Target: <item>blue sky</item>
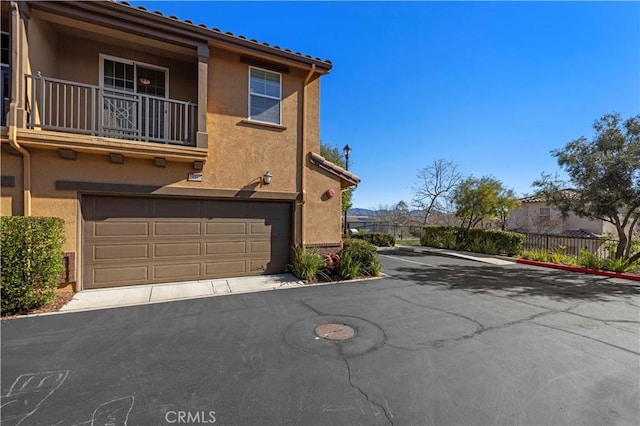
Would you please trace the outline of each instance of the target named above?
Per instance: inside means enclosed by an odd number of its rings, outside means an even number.
[[[463,174],[478,176],[492,175],[520,194],[531,192],[531,183],[543,172],[556,172],[559,168],[549,152],[580,136],[592,137],[592,122],[607,112],[620,112],[624,118],[640,114],[640,2],[226,2],[163,2],[131,2],[182,18],[332,61],[335,68],[321,80],[321,138],[324,143],[342,148],[347,143],[353,148],[349,168],[363,179],[354,196],[354,207],[374,208],[404,200],[410,203],[417,172],[439,157],[458,163]]]

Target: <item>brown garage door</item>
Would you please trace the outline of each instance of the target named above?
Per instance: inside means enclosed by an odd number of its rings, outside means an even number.
[[[266,274],[283,272],[290,255],[291,204],[281,202],[233,201],[96,196],[84,196],[82,200],[83,228],[83,289],[250,275]]]

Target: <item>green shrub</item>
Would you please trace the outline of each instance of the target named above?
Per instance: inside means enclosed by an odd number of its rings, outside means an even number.
[[[379,263],[376,248],[374,245],[363,240],[355,239],[345,239],[343,246],[343,250],[340,257],[341,265],[344,259],[344,255],[347,254],[353,259],[353,261],[360,264],[360,273],[367,275],[374,275],[374,271]]]
[[[325,260],[320,256],[316,250],[312,249],[306,249],[299,246],[293,247],[294,255],[294,262],[287,268],[298,278],[307,281],[313,281],[320,270],[325,267]]]
[[[353,256],[350,252],[343,252],[340,263],[338,268],[338,272],[339,276],[343,279],[352,279],[357,278],[360,274],[361,267],[361,263],[355,260]]]
[[[438,248],[467,250],[480,253],[495,254],[504,254],[510,256],[515,256],[522,253],[524,238],[523,234],[498,230],[492,230],[470,229],[459,235],[461,239],[457,239],[461,229],[457,227],[435,226],[424,226],[421,238],[421,245]]]
[[[370,276],[379,276],[382,270],[382,266],[379,260],[380,259],[376,257],[368,269],[368,272]]]
[[[593,253],[584,248],[580,252],[578,259],[578,264],[588,269],[595,269],[597,270],[602,269],[605,265],[606,261],[600,259]]]
[[[63,268],[64,220],[60,218],[50,217],[30,217],[15,216],[0,218],[1,274],[0,278],[1,300],[1,310],[2,315],[26,312],[39,307],[53,300]]]
[[[360,234],[355,234],[350,238],[364,240],[378,247],[393,247],[395,244],[395,238],[393,235],[386,233],[364,233]]]
[[[634,269],[634,264],[630,263],[628,259],[620,258],[618,259],[606,259],[603,263],[603,268],[606,270],[619,273],[623,273]]]
[[[454,227],[438,226],[423,226],[422,234],[420,238],[420,244],[424,246],[439,248],[452,249],[457,248],[456,239],[458,228]]]

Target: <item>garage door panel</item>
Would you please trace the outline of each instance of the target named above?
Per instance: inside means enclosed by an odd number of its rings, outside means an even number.
[[[239,261],[213,261],[205,263],[205,272],[208,276],[215,277],[220,277],[238,275],[242,275],[247,273],[246,261],[242,260],[243,261],[237,260]]]
[[[111,197],[91,197],[87,202],[83,202],[83,215],[85,219],[127,218],[136,217],[141,217],[145,218],[151,216],[151,207],[150,200],[137,198],[127,199],[126,202],[121,202],[122,199]]]
[[[209,201],[204,201],[203,217],[208,218],[243,218],[248,217],[248,203],[244,202],[231,202]]]
[[[203,200],[192,200],[184,199],[180,200],[170,199],[154,199],[152,202],[152,217],[161,218],[186,218],[203,217]]]
[[[178,257],[183,256],[201,256],[202,252],[200,242],[174,242],[170,243],[157,243],[153,244],[154,258]]]
[[[232,241],[228,242],[210,243],[205,243],[205,255],[236,254],[246,254],[247,250],[247,243],[244,241]]]
[[[147,282],[150,279],[147,266],[134,266],[124,267],[120,266],[118,267],[97,267],[92,269],[92,280],[95,287],[109,287],[122,285],[122,282],[126,282],[132,284],[139,284]]]
[[[192,236],[199,237],[201,234],[201,223],[197,222],[182,222],[169,221],[165,222],[155,222],[153,227],[155,236]]]
[[[91,228],[92,232],[89,234],[94,237],[116,237],[116,238],[137,236],[141,237],[145,237],[149,236],[149,224],[144,222],[95,222]]]
[[[271,253],[271,241],[252,241],[250,244],[250,250],[251,254],[255,254],[268,255]]]
[[[268,202],[262,202],[258,203],[253,203],[249,204],[248,218],[256,218],[261,219],[267,217],[271,217],[275,218],[288,215],[290,210],[290,206],[284,203]]]
[[[190,279],[198,279],[201,275],[201,264],[199,263],[185,263],[165,265],[153,265],[152,267],[154,279],[166,280],[177,280],[182,281]]]
[[[290,255],[291,203],[280,202],[199,200],[191,199],[147,199],[110,196],[83,196],[83,288],[93,288],[166,282],[283,272]]]
[[[212,223],[210,222],[205,224],[205,235],[209,236],[212,235],[240,235],[244,236],[247,232],[247,224],[243,222],[230,222]]]
[[[119,244],[121,245],[107,245],[93,246],[93,261],[105,261],[128,260],[138,259],[142,260],[149,258],[148,244],[131,244],[125,245]]]

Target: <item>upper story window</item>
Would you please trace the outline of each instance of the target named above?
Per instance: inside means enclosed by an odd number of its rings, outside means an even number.
[[[544,218],[549,218],[551,214],[551,209],[548,207],[540,207],[539,210],[539,217]]]
[[[249,119],[279,125],[281,124],[281,74],[257,68],[249,67]]]

